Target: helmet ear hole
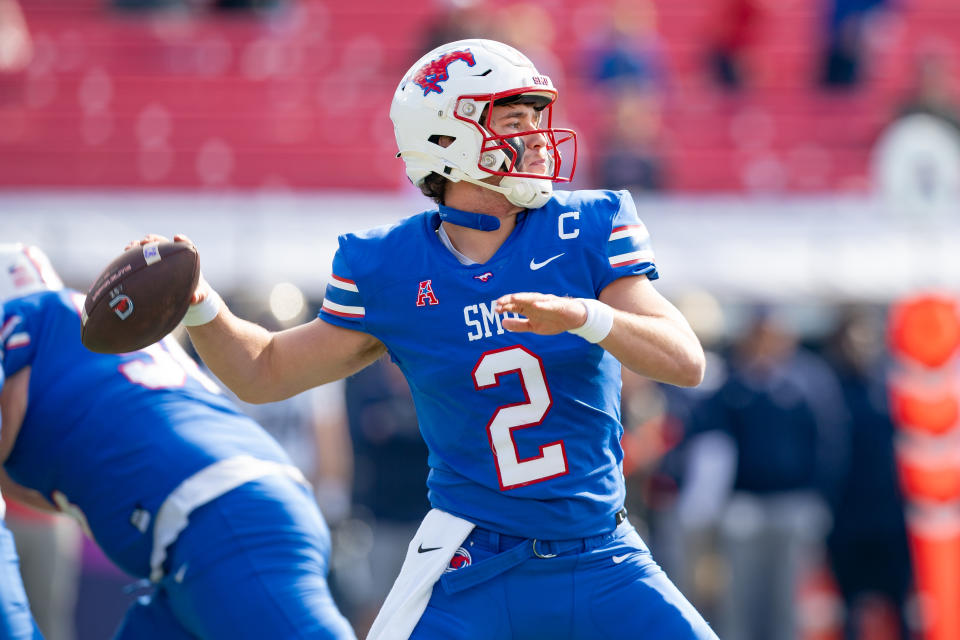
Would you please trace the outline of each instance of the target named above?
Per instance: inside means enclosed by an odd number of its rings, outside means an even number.
[[[451,146],[456,140],[454,136],[444,135],[435,134],[428,137],[429,142],[441,147],[445,148]]]

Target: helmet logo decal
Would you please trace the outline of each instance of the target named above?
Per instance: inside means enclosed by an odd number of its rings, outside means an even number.
[[[439,84],[449,79],[448,69],[449,65],[458,60],[462,60],[468,67],[472,67],[476,64],[473,52],[466,50],[449,52],[429,62],[417,71],[412,80],[416,84],[423,89],[424,96],[431,92],[442,93],[443,89]]]

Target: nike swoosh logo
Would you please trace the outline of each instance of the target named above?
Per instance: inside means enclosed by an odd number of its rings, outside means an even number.
[[[423,547],[422,543],[421,543],[418,548],[418,553],[424,553],[429,552],[440,549],[442,547],[426,547],[428,548]]]
[[[531,270],[537,270],[545,266],[554,260],[566,254],[565,253],[561,253],[549,258],[542,262],[538,263],[532,258],[529,266]]]
[[[625,554],[617,556],[613,556],[612,559],[615,564],[620,564],[630,556],[629,552],[628,554]]]

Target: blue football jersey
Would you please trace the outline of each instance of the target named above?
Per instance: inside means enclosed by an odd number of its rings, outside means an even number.
[[[290,463],[282,449],[260,426],[234,408],[211,379],[205,376],[171,337],[140,351],[118,355],[94,354],[80,344],[82,294],[68,290],[32,294],[5,302],[0,342],[3,369],[8,380],[25,367],[31,368],[27,411],[16,442],[4,466],[14,481],[36,490],[83,521],[105,554],[131,575],[148,576],[154,516],[169,492],[197,471],[218,460],[243,454],[266,460]]]
[[[616,278],[643,274],[652,279],[658,277],[648,235],[627,191],[558,191],[545,207],[519,215],[516,229],[487,263],[463,266],[437,236],[440,214],[432,210],[365,233],[341,235],[320,317],[333,324],[370,333],[382,341],[410,383],[422,434],[430,450],[428,485],[431,505],[485,527],[512,535],[553,539],[584,537],[611,530],[614,513],[623,506],[625,489],[621,466],[620,363],[601,347],[568,333],[550,336],[505,331],[493,302],[506,293],[527,291],[593,299]]]

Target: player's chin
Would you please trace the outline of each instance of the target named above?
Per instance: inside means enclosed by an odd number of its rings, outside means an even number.
[[[548,167],[545,163],[541,162],[530,163],[530,166],[523,168],[523,173],[538,175],[544,177],[548,177],[550,173]]]

